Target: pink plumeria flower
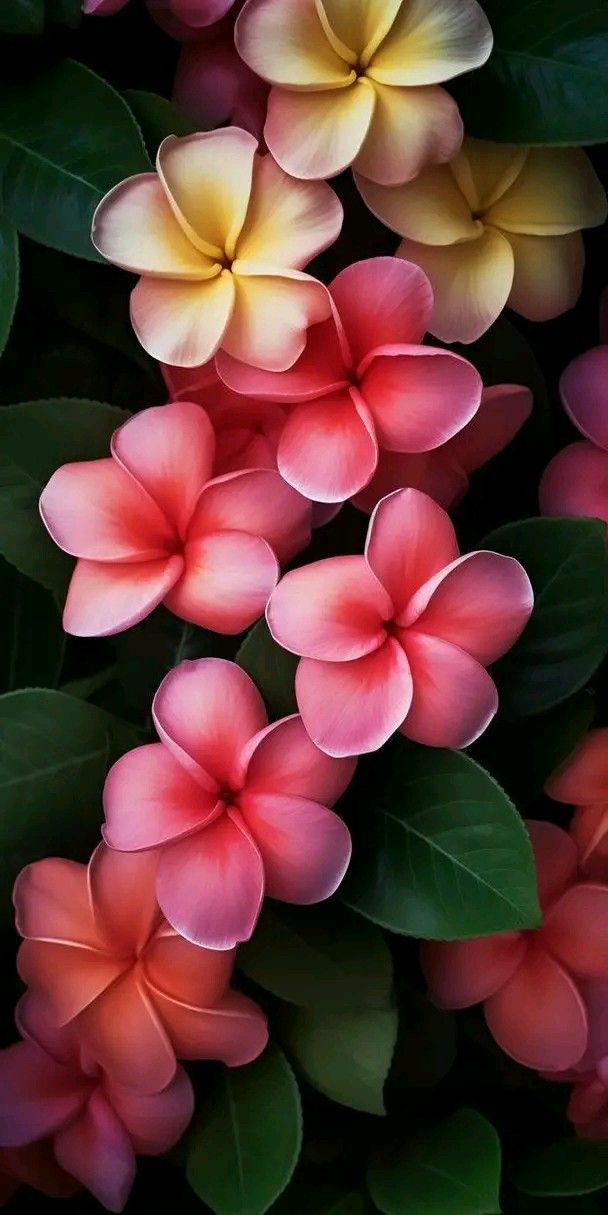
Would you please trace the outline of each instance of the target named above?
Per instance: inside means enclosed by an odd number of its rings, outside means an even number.
[[[177,38],[191,37],[204,27],[208,26],[224,17],[233,4],[233,0],[148,0],[148,7],[158,24],[166,28],[169,33]],[[119,11],[126,6],[129,0],[83,0],[82,8],[85,15],[109,16]]]
[[[216,362],[220,376],[231,389],[244,395],[292,405],[278,445],[278,468],[285,479],[307,497],[326,503],[340,502],[362,490],[376,471],[379,449],[412,453],[424,452],[442,445],[470,421],[480,404],[482,387],[480,375],[468,361],[449,351],[420,344],[432,309],[432,293],[426,275],[414,266],[394,257],[378,257],[355,263],[341,272],[329,287],[334,316],[310,328],[307,345],[294,366],[278,375],[241,363],[221,352]]]
[[[566,832],[551,823],[531,821],[527,823],[534,849],[543,922],[537,930],[506,932],[466,941],[423,943],[420,961],[433,998],[441,1007],[457,1009],[483,1003],[487,1025],[501,1048],[523,1065],[553,1073],[580,1065],[590,1044],[590,1024],[586,1003],[587,981],[606,978],[606,935],[608,927],[608,886],[584,882],[579,878],[577,848]]]
[[[529,389],[520,385],[502,384],[483,389],[480,408],[467,425],[439,448],[418,455],[381,450],[376,471],[366,487],[352,501],[361,510],[370,513],[383,496],[400,488],[413,487],[425,492],[447,510],[453,509],[468,492],[470,474],[487,463],[511,442],[532,412],[532,395]]]
[[[81,1049],[76,1035],[70,1027],[58,1030],[44,1026],[43,1043],[29,1040],[17,1043],[0,1052],[0,1145],[17,1149],[49,1138],[57,1164],[90,1191],[105,1208],[115,1213],[124,1210],[135,1178],[137,1154],[153,1156],[165,1153],[180,1139],[190,1121],[194,1107],[194,1096],[190,1081],[181,1065],[166,1088],[152,1094],[142,1094],[113,1081]],[[122,1032],[122,1026],[114,1026],[117,1033]]]
[[[575,813],[568,829],[578,848],[581,867],[586,876],[595,880],[608,881],[608,727],[591,729],[579,743],[572,754],[551,777],[545,787],[545,792],[555,800],[575,807]],[[605,1051],[608,1056],[608,1040]]]
[[[377,750],[397,729],[412,739],[430,746],[466,747],[484,731],[497,710],[497,688],[485,668],[506,652],[519,637],[532,612],[533,594],[528,577],[518,561],[492,552],[476,552],[460,557],[456,535],[447,514],[430,497],[413,488],[390,494],[377,505],[371,518],[364,555],[329,558],[292,571],[283,578],[269,600],[266,619],[276,641],[301,657],[296,676],[296,696],[304,724],[316,745],[335,757]]]
[[[173,87],[173,99],[205,130],[228,123],[248,131],[261,140],[265,120],[269,86],[246,65],[235,49],[232,22],[222,22],[204,31],[194,40],[185,41],[178,61]]]
[[[351,843],[345,823],[329,809],[351,781],[355,762],[331,759],[314,747],[297,714],[269,725],[261,696],[249,676],[234,663],[212,658],[183,663],[166,676],[156,695],[152,710],[161,742],[137,748],[121,758],[109,772],[104,792],[105,823],[104,838],[112,848],[131,851],[159,849],[156,889],[158,902],[170,924],[189,941],[223,951],[252,936],[264,895],[292,903],[313,904],[329,897],[340,884],[350,859]]]
[[[63,622],[66,632],[80,636],[109,636],[132,626],[162,603],[180,618],[221,633],[237,634],[250,625],[262,612],[279,575],[279,562],[286,562],[309,542],[311,505],[289,487],[276,471],[259,469],[211,479],[215,448],[213,431],[205,412],[195,403],[182,401],[143,411],[124,424],[112,437],[110,458],[64,465],[52,476],[40,498],[40,511],[45,525],[58,546],[77,558],[65,605]]]

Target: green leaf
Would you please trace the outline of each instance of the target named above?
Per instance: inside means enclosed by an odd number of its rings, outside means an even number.
[[[183,136],[197,132],[201,128],[187,116],[176,103],[160,95],[144,90],[126,89],[124,96],[142,131],[150,157],[155,157],[159,144],[169,135]]]
[[[281,1051],[271,1045],[257,1061],[245,1067],[224,1070],[218,1086],[201,1110],[191,1136],[187,1168],[188,1181],[198,1196],[218,1215],[262,1215],[281,1193],[291,1178],[300,1153],[302,1129],[299,1091],[291,1069]]]
[[[108,456],[111,433],[128,418],[126,412],[104,403],[65,398],[23,403],[3,408],[0,412],[0,553],[23,573],[59,595],[63,595],[74,561],[58,548],[47,533],[40,519],[38,503],[42,489],[54,471],[63,463]]]
[[[510,524],[491,533],[480,546],[517,558],[527,571],[534,589],[535,605],[531,620],[516,645],[492,670],[499,687],[501,709],[516,718],[546,711],[581,689],[592,676],[608,651],[608,548],[606,544],[606,525],[598,520],[537,518]]]
[[[152,699],[161,681],[170,670],[184,660],[192,660],[208,656],[233,658],[234,638],[225,637],[182,621],[166,609],[161,607],[139,624],[116,637],[115,642],[118,658],[117,673],[129,705],[143,713],[148,713]]]
[[[0,633],[3,642],[0,651],[0,692],[35,686],[56,687],[60,676],[65,646],[65,638],[58,609],[50,593],[20,573],[0,557]]]
[[[330,1186],[319,1186],[305,1185],[297,1178],[272,1208],[272,1215],[365,1215],[365,1201],[362,1195],[354,1191]]]
[[[518,1188],[531,1195],[546,1196],[571,1196],[589,1194],[608,1186],[608,1143],[604,1141],[586,1141],[573,1137],[552,1143],[543,1149],[537,1147],[514,1170],[513,1179]]]
[[[87,67],[66,60],[40,71],[35,77],[4,83],[0,88],[0,192],[4,213],[20,232],[45,245],[89,260],[100,260],[89,239],[93,212],[106,191],[124,178],[150,168],[139,128],[122,96]]]
[[[539,922],[535,872],[530,842],[522,820],[502,789],[485,770],[461,752],[425,748],[398,737],[381,754],[364,761],[346,799],[356,805],[351,825],[353,836],[353,860],[341,891],[346,904],[390,931],[434,939],[462,939],[506,930],[531,927]]]
[[[309,1084],[332,1100],[356,1110],[378,1115],[385,1114],[383,1090],[391,1063],[397,1037],[398,1017],[396,1009],[327,1012],[323,1010],[285,1007],[281,1019],[281,1035],[286,1048]]]
[[[12,35],[33,35],[41,33],[44,27],[45,14],[44,9],[44,0],[3,0],[0,12],[0,33]]]
[[[271,719],[279,718],[297,711],[294,686],[295,672],[299,661],[297,657],[283,649],[272,638],[265,620],[261,619],[251,629],[237,653],[236,661],[253,679],[263,696]]]
[[[47,22],[67,25],[71,28],[76,28],[80,23],[82,16],[82,4],[81,0],[46,0],[46,6]]]
[[[459,81],[454,88],[468,134],[491,140],[524,144],[588,144],[608,140],[608,94],[606,88],[605,67],[608,56],[608,10],[605,4],[581,4],[579,0],[553,0],[545,7],[536,0],[522,0],[514,5],[501,0],[485,0],[483,5],[494,32],[494,49],[487,65]]]
[[[331,903],[320,906],[301,908],[277,904],[265,906],[252,939],[241,947],[238,957],[239,966],[249,978],[282,999],[301,1006],[323,1009],[382,1009],[390,1005],[392,984],[392,959],[381,932],[337,904]]]
[[[373,1201],[383,1215],[495,1215],[500,1212],[499,1193],[501,1162],[500,1143],[495,1130],[488,1121],[472,1109],[462,1109],[435,1127],[420,1133],[395,1159],[376,1163],[368,1173],[368,1185]]]
[[[104,778],[109,767],[120,754],[143,741],[141,732],[131,725],[83,701],[53,690],[29,689],[0,696],[0,894],[4,919],[10,918],[10,889],[21,866],[45,855],[64,855],[84,860],[97,840],[102,819],[101,796]]]
[[[0,215],[0,355],[8,339],[17,302],[19,286],[19,253],[17,232],[11,223],[7,219]]]

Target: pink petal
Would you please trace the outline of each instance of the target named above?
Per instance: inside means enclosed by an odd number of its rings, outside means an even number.
[[[336,87],[316,90],[272,88],[269,95],[264,135],[269,150],[286,173],[306,180],[335,177],[355,161],[370,127],[375,104],[375,89],[365,77],[361,77],[344,87]]]
[[[426,87],[397,87],[374,80],[375,107],[367,134],[353,167],[358,176],[388,186],[398,186],[415,178],[431,164],[444,163],[453,159],[462,143],[463,127],[457,104],[447,91],[433,84]]]
[[[573,753],[548,781],[545,790],[548,795],[558,801],[576,805],[608,801],[608,727],[591,729],[578,745]]]
[[[533,402],[532,394],[528,388],[519,385],[503,384],[483,389],[480,407],[469,423],[453,437],[449,445],[450,456],[456,460],[466,472],[471,472],[485,464],[510,443],[530,415]]]
[[[244,1065],[254,1060],[262,1052],[268,1041],[268,1031],[266,1019],[261,1009],[251,1000],[240,993],[231,990],[212,1008],[199,1008],[172,1001],[160,993],[155,993],[155,1002],[171,1037],[176,1053],[182,1058],[220,1061],[231,1067]]]
[[[599,1074],[605,1082],[608,1078],[606,1070],[606,1060],[608,1056],[608,984],[606,980],[580,983],[580,988],[586,1005],[588,1020],[589,1034],[587,1051],[579,1066],[587,1065],[591,1068],[598,1068]]]
[[[183,662],[165,677],[155,696],[152,711],[158,733],[176,759],[205,787],[212,790],[237,782],[240,774],[240,756],[245,744],[268,723],[262,698],[249,676],[237,665],[219,658],[205,658]]]
[[[467,747],[483,733],[497,711],[498,697],[495,685],[487,671],[471,656],[456,646],[435,637],[426,636],[412,629],[404,631],[401,639],[410,665],[413,683],[413,695],[410,709],[400,729],[406,737],[430,746],[457,748]]]
[[[45,487],[40,498],[41,517],[56,544],[71,555],[95,561],[146,561],[168,556],[173,539],[173,533],[168,521],[157,505],[139,484],[111,458],[63,465],[55,472]]]
[[[101,995],[109,985],[113,984],[125,970],[125,962],[85,947],[26,940],[20,947],[17,957],[17,967],[21,980],[31,988],[32,992],[43,999],[55,1024],[60,1027],[69,1023]]]
[[[409,710],[412,696],[412,679],[408,661],[402,649],[394,638],[389,637],[380,648],[362,657],[349,662],[325,662],[307,658],[301,659],[296,676],[296,691],[299,709],[306,729],[317,746],[332,756],[341,757],[377,750],[400,726]]]
[[[157,1092],[171,1082],[175,1074],[176,1064],[173,1048],[151,999],[144,976],[133,968],[81,1014],[78,1027],[83,1045],[115,1082],[142,1092]]]
[[[282,372],[270,372],[234,359],[221,350],[215,358],[218,372],[223,382],[235,392],[273,401],[292,403],[307,400],[312,400],[347,386],[347,372],[335,318],[331,317],[308,328],[306,345],[301,355],[291,367]]]
[[[103,796],[106,823],[103,832],[104,839],[112,848],[128,851],[151,848],[188,834],[204,825],[216,812],[217,796],[204,790],[176,760],[162,743],[139,747],[122,756],[112,767],[106,779]]]
[[[578,863],[576,847],[566,831],[554,824],[546,821],[527,819],[526,825],[532,844],[535,862],[539,901],[544,911],[576,878]]]
[[[573,974],[584,979],[605,979],[608,972],[608,886],[589,883],[579,883],[563,893],[561,897],[548,912],[542,930],[543,945]]]
[[[233,0],[170,0],[172,12],[177,19],[187,25],[197,28],[206,27],[220,20],[232,6]]]
[[[581,870],[587,879],[608,882],[608,803],[591,803],[593,804],[578,807],[569,825],[569,832],[578,850]]]
[[[465,1008],[485,1000],[501,988],[512,976],[519,965],[526,951],[525,937],[519,932],[505,932],[487,937],[455,942],[426,941],[422,943],[420,957],[422,970],[429,987],[431,996],[436,1003],[445,1008]]]
[[[156,560],[136,562],[128,564],[83,560],[78,561],[73,572],[64,608],[63,625],[66,632],[74,636],[99,637],[114,635],[135,625],[151,613],[162,601],[180,576],[184,565],[183,557],[179,554]]]
[[[173,100],[199,124],[200,129],[209,129],[225,124],[240,126],[260,139],[265,120],[268,86],[250,70],[237,53],[229,31],[209,31],[204,39],[198,38],[182,46],[173,83]]]
[[[485,1003],[485,1014],[489,1029],[503,1050],[525,1066],[540,1070],[559,1071],[576,1065],[584,1053],[587,1042],[587,1020],[584,1004],[576,987],[565,971],[540,947],[532,946],[511,979]]]
[[[130,853],[114,851],[101,842],[95,850],[89,863],[89,879],[91,894],[96,916],[114,950],[126,957],[139,951],[145,944],[156,927],[160,917],[155,896],[155,886],[158,856],[153,852]]]
[[[542,514],[552,516],[566,516],[598,518],[608,523],[608,453],[586,441],[572,444],[560,451],[549,463],[542,476],[539,489],[539,501]]]
[[[177,1001],[199,1007],[209,1007],[215,1004],[224,994],[229,984],[234,966],[235,950],[209,950],[193,944],[181,937],[164,920],[156,935],[147,947],[145,955],[145,970],[147,979],[152,988]]]
[[[378,454],[373,422],[365,404],[356,390],[352,388],[349,393],[343,391],[323,397],[316,401],[301,404],[289,413],[280,437],[277,456],[279,471],[292,486],[307,497],[322,502],[341,502],[362,488],[369,480],[375,470]]]
[[[64,1026],[57,1026],[49,1004],[42,995],[28,988],[20,998],[15,1009],[15,1023],[19,1032],[23,1037],[39,1046],[58,1063],[62,1064],[73,1073],[83,1070],[83,1058],[76,1020]]]
[[[165,606],[179,617],[201,627],[225,634],[237,634],[248,628],[262,615],[280,574],[279,565],[272,549],[266,540],[245,531],[227,530],[203,535],[188,542],[185,549],[183,574],[170,590],[164,600]]]
[[[355,771],[356,761],[350,758],[340,759],[331,758],[315,746],[305,729],[301,717],[294,715],[273,723],[253,739],[247,748],[248,760],[245,781],[246,794],[276,794],[299,796],[331,807],[347,787]]]
[[[110,1211],[119,1212],[123,1210],[129,1196],[136,1174],[135,1154],[127,1132],[101,1092],[97,1091],[92,1094],[83,1113],[56,1136],[54,1146],[55,1154],[59,1164],[75,1177]]]
[[[261,537],[269,544],[281,564],[285,564],[309,543],[311,530],[311,504],[288,485],[277,472],[270,470],[249,470],[217,478],[209,484],[201,495],[188,535],[191,541],[211,533],[234,530]]]
[[[354,366],[362,374],[361,364],[377,347],[406,343],[419,343],[423,338],[432,312],[433,302],[432,292],[426,275],[416,266],[395,257],[373,257],[352,264],[340,272],[330,285],[330,292],[336,306],[349,343]]]
[[[453,437],[458,430],[471,420],[481,401],[482,382],[478,372],[468,361],[455,354],[430,347],[398,346],[393,349],[379,349],[369,364],[361,383],[361,393],[372,414],[380,443],[384,447],[400,451],[419,452],[439,447]]]
[[[202,488],[211,477],[214,455],[214,433],[208,418],[203,409],[191,401],[181,401],[143,411],[131,419],[114,434],[112,441],[112,455],[142,486],[161,509],[175,531],[183,539]]]
[[[338,816],[324,806],[303,797],[245,791],[239,798],[239,807],[261,854],[264,866],[266,894],[270,897],[297,904],[313,904],[330,897],[340,885],[350,861],[351,841],[347,827]]]
[[[444,510],[426,495],[415,489],[407,489],[393,493],[381,501],[372,514],[366,544],[366,558],[371,568],[391,596],[396,615],[401,612],[419,587],[458,556],[458,544],[453,526]]]
[[[141,1094],[107,1080],[104,1086],[109,1103],[127,1131],[135,1154],[158,1155],[169,1150],[181,1137],[190,1122],[194,1109],[194,1093],[188,1076],[182,1067],[178,1066],[175,1076],[169,1085],[159,1093]]]
[[[20,1146],[51,1135],[75,1116],[86,1100],[87,1082],[54,1059],[35,1043],[21,1041],[0,1051],[0,1142],[7,1147]]]
[[[382,498],[402,488],[416,488],[427,494],[446,510],[453,508],[461,499],[468,489],[468,477],[449,457],[449,444],[434,451],[415,454],[392,452],[384,449],[379,452],[378,464],[376,472],[366,487],[353,498],[353,505],[366,513],[370,513]]]
[[[103,949],[104,939],[96,922],[90,899],[86,866],[73,861],[52,857],[30,864],[21,871],[15,883],[13,897],[16,913],[16,927],[21,936],[53,941],[76,942]]]
[[[392,617],[392,604],[385,590],[360,555],[335,557],[312,563],[287,573],[271,596],[267,610],[268,624],[274,638],[287,649],[310,658],[343,662],[372,653],[382,644],[385,636],[384,623]]]
[[[159,903],[169,923],[186,939],[206,948],[221,950],[231,949],[239,942],[250,938],[258,918],[264,893],[264,867],[258,850],[238,812],[230,811],[206,829],[164,848],[161,854],[158,873],[157,892]]]

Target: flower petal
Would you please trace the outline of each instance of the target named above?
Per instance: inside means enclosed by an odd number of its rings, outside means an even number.
[[[372,414],[380,444],[385,448],[416,453],[439,447],[453,437],[458,430],[471,420],[479,406],[482,390],[481,377],[471,363],[457,355],[431,347],[402,345],[378,353],[371,360],[361,383],[361,393]]]
[[[228,123],[251,132],[257,139],[261,138],[265,118],[268,89],[268,85],[252,72],[236,51],[232,30],[210,29],[206,36],[182,44],[173,83],[172,98],[188,114],[201,130],[208,130]]]
[[[435,85],[424,87],[392,87],[374,81],[375,105],[367,134],[354,162],[357,171],[366,178],[386,186],[397,186],[414,178],[431,163],[442,163],[450,161],[462,143],[463,126],[457,104],[446,90]]]
[[[95,949],[104,948],[104,938],[96,921],[90,898],[86,866],[70,860],[52,857],[28,865],[18,874],[13,893],[17,930],[22,937],[58,942],[83,944]]]
[[[239,797],[239,807],[260,852],[264,867],[266,895],[292,903],[310,905],[331,897],[341,883],[352,855],[350,834],[343,820],[326,807],[303,797],[261,792],[246,791]]]
[[[223,531],[206,534],[187,543],[185,551],[185,568],[182,576],[165,598],[164,604],[179,617],[201,627],[229,635],[235,635],[250,627],[263,612],[280,573],[276,558],[267,541],[243,531]]]
[[[565,971],[539,946],[532,946],[511,979],[485,1003],[485,1014],[489,1029],[502,1049],[523,1065],[538,1070],[560,1071],[576,1065],[584,1053],[587,1042],[587,1019],[584,1004],[576,987]]]
[[[247,766],[245,784],[247,795],[260,794],[280,794],[286,797],[293,795],[331,806],[346,789],[354,773],[356,762],[350,758],[342,759],[331,758],[316,747],[305,730],[301,717],[293,715],[273,723],[251,740],[247,748]]]
[[[608,451],[608,345],[601,345],[587,351],[573,360],[562,374],[560,381],[560,394],[565,409],[574,424],[585,438]]]
[[[199,281],[216,274],[214,262],[193,245],[181,229],[172,212],[158,177],[153,172],[128,178],[116,186],[102,199],[93,216],[92,241],[96,249],[108,260],[125,269],[141,274],[149,274],[161,278]]]
[[[375,470],[378,453],[373,424],[366,406],[355,389],[349,393],[342,390],[299,405],[289,412],[279,440],[277,459],[279,471],[288,483],[308,498],[323,502],[341,502],[360,490],[369,480]]]
[[[447,511],[458,503],[468,489],[468,478],[462,469],[452,462],[443,447],[434,451],[416,454],[402,453],[380,450],[376,473],[366,487],[353,498],[353,505],[369,515],[382,498],[402,488],[417,488],[432,498]]]
[[[423,85],[448,80],[482,65],[490,55],[493,41],[491,28],[483,10],[475,0],[443,0],[439,6],[434,0],[408,0],[400,9],[389,32],[372,58],[369,73],[373,79],[389,85]]]
[[[566,890],[548,912],[543,925],[542,934],[543,944],[572,974],[585,979],[605,979],[608,971],[608,886],[590,883],[579,883]]]
[[[63,465],[53,475],[43,490],[40,500],[40,511],[43,520],[55,543],[70,555],[96,561],[124,562],[153,560],[167,555],[173,536],[169,523],[157,504],[133,478],[113,460],[109,458]]]
[[[308,327],[326,319],[330,311],[329,295],[325,286],[303,272],[285,269],[278,272],[271,268],[265,271],[255,263],[233,262],[233,278],[236,288],[234,309],[222,343],[223,349],[236,359],[253,364],[269,371],[282,371],[292,366],[305,347]]]
[[[231,1067],[244,1065],[254,1060],[262,1052],[268,1041],[268,1031],[266,1019],[261,1009],[251,1000],[238,992],[230,991],[212,1008],[202,1009],[173,1001],[159,993],[155,993],[155,1002],[171,1037],[176,1053],[182,1058],[220,1061]]]
[[[228,988],[234,967],[236,950],[213,950],[202,948],[184,939],[164,920],[146,949],[144,963],[147,982],[154,990],[173,1000],[199,1007],[211,1007],[221,999]]]
[[[569,832],[578,849],[581,870],[586,879],[602,882],[608,882],[608,866],[607,862],[608,848],[608,802],[599,802],[580,806],[575,812],[569,825]]]
[[[451,163],[450,170],[472,212],[485,213],[510,187],[520,174],[530,152],[529,148],[465,137],[462,148]]]
[[[584,247],[581,234],[577,232],[563,236],[542,237],[508,234],[514,257],[514,277],[507,305],[529,320],[540,321],[551,319],[574,307],[580,295],[584,265]]]
[[[78,1027],[82,1043],[92,1056],[115,1082],[145,1092],[157,1092],[171,1082],[175,1074],[176,1064],[174,1052],[158,1014],[151,1001],[143,975],[133,967],[80,1014]]]
[[[550,822],[527,819],[526,824],[533,848],[539,900],[542,908],[546,909],[576,878],[578,863],[576,846],[567,832]]]
[[[93,853],[88,866],[88,876],[92,902],[97,920],[110,942],[114,952],[123,957],[138,953],[145,944],[158,923],[159,915],[155,894],[157,855],[153,852],[128,853],[115,851],[101,842]]]
[[[118,1212],[123,1211],[136,1176],[136,1163],[134,1150],[125,1127],[100,1090],[92,1093],[82,1114],[55,1136],[54,1147],[56,1159],[63,1168],[82,1183],[107,1210]]]
[[[286,574],[272,595],[267,608],[267,619],[273,637],[285,648],[308,658],[344,662],[370,654],[382,645],[385,635],[384,624],[392,615],[392,605],[388,595],[361,555],[333,557],[303,566]]]
[[[343,217],[342,205],[333,190],[323,182],[306,183],[287,176],[271,156],[256,157],[254,168],[251,200],[245,223],[237,244],[237,257],[242,261],[302,269],[313,258],[334,242],[341,229]]]
[[[373,257],[352,264],[340,272],[330,285],[330,292],[344,328],[352,356],[353,365],[363,374],[362,362],[366,364],[376,348],[399,343],[419,343],[424,336],[433,306],[432,291],[424,273],[417,267],[395,257]]]
[[[74,1118],[86,1100],[86,1082],[79,1082],[79,1077],[54,1059],[34,1042],[19,1041],[0,1052],[0,1141],[4,1147],[20,1146],[53,1134],[64,1124]]]
[[[428,941],[422,942],[420,956],[421,966],[433,1000],[442,1007],[455,1009],[468,1007],[484,1000],[501,988],[514,974],[526,951],[526,943],[522,934],[517,932],[505,932],[487,937],[455,942]]]
[[[175,1077],[168,1086],[159,1093],[143,1094],[111,1083],[106,1086],[111,1106],[126,1129],[135,1154],[159,1155],[169,1150],[181,1137],[190,1122],[194,1109],[194,1094],[190,1080],[183,1067],[178,1066]]]
[[[570,445],[558,452],[549,463],[542,476],[539,488],[539,499],[541,514],[549,516],[566,516],[599,518],[608,524],[608,453],[587,441],[582,441]]]
[[[479,222],[472,218],[470,205],[456,181],[451,166],[441,164],[427,166],[415,179],[396,186],[384,186],[355,171],[355,182],[367,206],[381,222],[402,236],[423,244],[445,246],[455,242],[475,238],[479,231]]]
[[[280,372],[268,371],[234,359],[224,351],[219,351],[216,360],[218,371],[224,383],[236,393],[263,400],[289,403],[310,400],[348,386],[347,373],[334,318],[330,317],[326,321],[314,324],[307,331],[306,347],[291,367]]]
[[[608,727],[591,729],[584,737],[570,756],[557,770],[548,781],[545,788],[546,793],[555,800],[575,805],[582,805],[608,802]]]
[[[607,214],[606,195],[588,157],[581,148],[545,147],[532,147],[529,152],[522,170],[507,190],[490,208],[484,217],[486,222],[508,232],[540,236],[556,236],[603,224]]]
[[[127,851],[153,848],[197,830],[216,813],[217,796],[204,790],[174,758],[163,744],[157,743],[138,747],[122,756],[113,766],[107,776],[103,794],[105,818],[103,837],[111,848]]]
[[[180,576],[184,565],[183,557],[177,554],[163,559],[126,564],[84,560],[78,561],[73,572],[63,613],[63,627],[70,635],[100,637],[113,635],[131,627],[149,615],[163,600]]]
[[[434,308],[429,330],[444,342],[472,342],[482,335],[496,319],[506,304],[513,284],[514,258],[510,242],[500,233],[487,228],[477,239],[442,247],[420,244],[406,238],[397,249],[397,255],[418,264],[428,276],[434,293]]]
[[[188,238],[210,258],[233,258],[237,241],[245,220],[250,197],[254,159],[258,141],[250,134],[234,126],[194,134],[181,138],[171,135],[164,139],[158,150],[157,167],[168,201],[179,224]],[[219,162],[222,166],[221,174],[216,170]]]
[[[404,631],[401,638],[411,669],[413,684],[413,696],[410,709],[401,728],[402,733],[409,738],[429,746],[457,748],[467,747],[483,733],[496,713],[498,706],[498,696],[494,682],[482,665],[464,651],[445,641],[409,629]]]
[[[281,564],[285,564],[310,542],[311,512],[310,503],[286,483],[277,471],[271,470],[247,470],[217,478],[207,486],[201,495],[189,533],[191,541],[215,532],[240,531],[262,537],[271,547]]]
[[[73,945],[33,940],[23,941],[17,956],[17,970],[24,983],[46,1003],[51,1020],[60,1028],[69,1023],[102,994],[107,987],[115,982],[125,969],[124,961],[78,944]]]
[[[274,84],[307,89],[336,88],[347,83],[350,77],[349,67],[333,49],[324,31],[313,0],[285,0],[279,5],[273,0],[248,0],[237,20],[235,31],[235,44],[240,55],[255,73]]]
[[[402,611],[419,587],[458,556],[458,545],[454,528],[445,511],[426,495],[415,489],[399,490],[383,499],[376,508],[370,521],[365,552],[367,562],[391,597],[396,616]]]
[[[333,177],[345,169],[355,161],[366,138],[376,103],[376,92],[369,81],[360,76],[345,88],[313,92],[298,92],[276,88],[270,92],[264,135],[270,151],[284,170],[295,177],[310,179]]]
[[[217,276],[202,283],[187,283],[149,278],[142,278],[131,293],[131,319],[136,335],[146,351],[161,362],[187,367],[198,366],[212,357],[220,345],[232,314],[235,296],[233,275],[226,268]]]
[[[402,723],[411,704],[412,680],[408,661],[402,649],[394,638],[389,637],[380,648],[362,657],[349,662],[325,662],[306,658],[301,660],[296,675],[296,692],[299,710],[308,733],[319,748],[336,757],[350,756],[376,750],[381,747]]]
[[[257,848],[238,813],[231,810],[202,831],[163,848],[160,859],[157,886],[159,904],[170,924],[189,941],[209,949],[226,950],[251,937],[259,914],[264,893],[264,866]]]
[[[451,439],[449,453],[467,472],[472,472],[489,461],[509,444],[530,415],[534,398],[529,388],[512,384],[501,384],[483,389],[480,407],[469,423]]]

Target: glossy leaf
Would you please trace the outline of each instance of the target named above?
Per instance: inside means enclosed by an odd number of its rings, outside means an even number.
[[[531,1195],[563,1197],[593,1193],[608,1186],[608,1143],[601,1141],[586,1141],[572,1137],[551,1144],[543,1149],[535,1148],[514,1170],[513,1179],[518,1188]]]
[[[129,704],[143,713],[147,713],[157,688],[167,673],[180,662],[209,656],[232,658],[234,649],[234,639],[216,634],[183,621],[161,606],[154,613],[139,624],[116,637],[115,642],[118,657],[117,674],[122,685]]]
[[[0,215],[0,354],[4,350],[10,331],[17,302],[19,287],[19,254],[17,233],[13,225],[4,217]]]
[[[0,9],[0,34],[19,35],[33,35],[41,33],[44,27],[45,15],[45,0],[4,0]]]
[[[265,620],[261,619],[253,627],[246,637],[236,655],[236,660],[251,677],[263,695],[271,719],[279,718],[297,711],[294,686],[295,672],[299,661],[297,657],[283,649],[272,638]]]
[[[398,1017],[396,1009],[343,1011],[331,1012],[309,1008],[285,1009],[281,1022],[282,1039],[291,1056],[308,1083],[332,1100],[357,1110],[378,1115],[385,1114],[383,1090],[391,1063],[397,1037]]]
[[[159,145],[165,137],[171,135],[182,136],[194,133],[198,130],[198,125],[188,118],[176,103],[156,93],[138,89],[129,89],[123,94],[142,131],[150,157],[154,159]]]

